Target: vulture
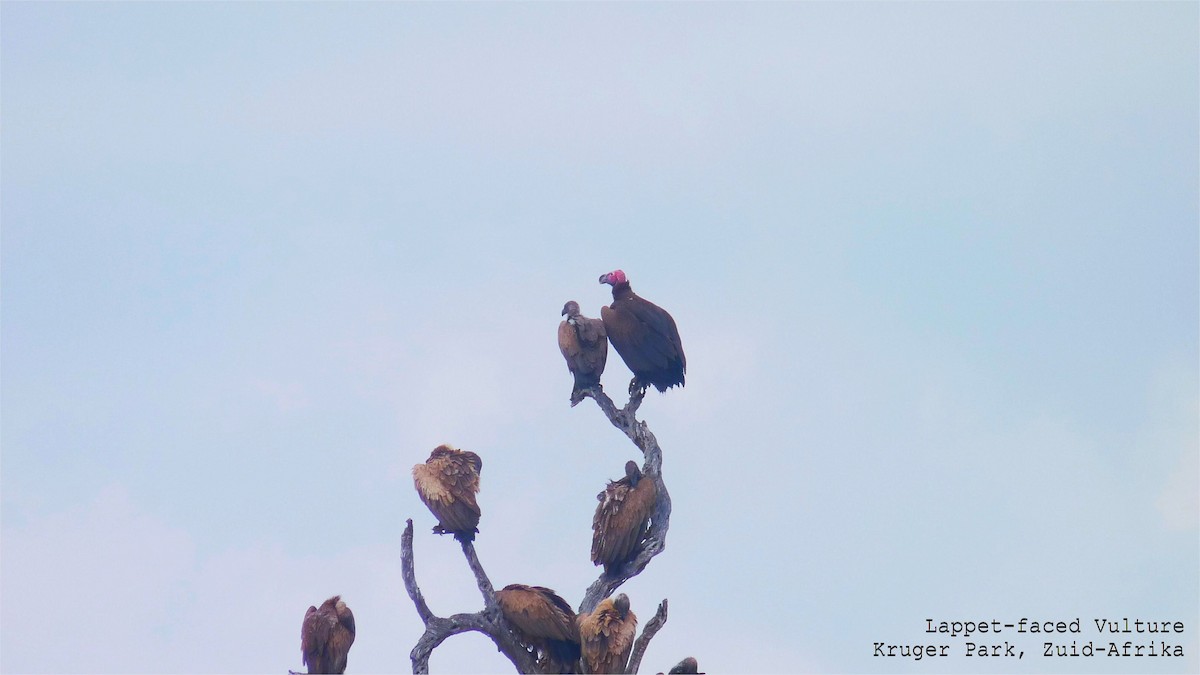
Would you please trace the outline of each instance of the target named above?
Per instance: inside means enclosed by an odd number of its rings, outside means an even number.
[[[692,657],[686,657],[669,670],[669,675],[699,675],[698,664],[697,660]]]
[[[578,619],[583,662],[586,673],[624,673],[634,643],[637,621],[636,615],[630,611],[629,597],[623,593],[614,598],[602,600],[591,615],[580,615]]]
[[[452,533],[461,542],[473,541],[481,513],[476,500],[482,466],[481,458],[473,452],[458,450],[444,444],[434,449],[426,463],[414,465],[412,472],[417,493],[439,522],[433,529],[434,533],[441,534]]]
[[[544,587],[519,584],[510,584],[495,594],[502,613],[522,642],[536,650],[539,666],[543,668],[543,672],[577,673],[580,656],[579,634],[576,624],[576,616],[569,604],[552,590]]]
[[[602,320],[582,316],[577,301],[569,301],[563,306],[562,314],[568,318],[559,324],[558,341],[560,349],[574,378],[574,384],[570,399],[572,408],[585,398],[582,390],[600,385],[600,377],[603,372],[607,358],[608,342]]]
[[[654,480],[645,480],[636,462],[628,461],[625,467],[625,477],[609,483],[603,492],[596,495],[599,502],[593,520],[593,533],[591,559],[595,565],[604,565],[605,571],[610,572],[618,568],[631,557],[646,532],[649,519],[656,502],[657,492]]]
[[[601,316],[606,333],[613,346],[634,375],[629,393],[654,385],[661,393],[676,385],[685,386],[686,360],[675,321],[668,312],[635,294],[621,269],[599,276],[599,282],[612,285],[613,303],[601,309]]]
[[[302,625],[301,646],[304,662],[308,668],[308,673],[344,673],[347,665],[348,653],[355,639],[355,622],[352,612],[339,596],[335,595],[324,602],[319,609],[311,605],[307,611]]]

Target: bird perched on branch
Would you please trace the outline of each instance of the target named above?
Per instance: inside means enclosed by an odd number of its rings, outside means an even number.
[[[545,672],[568,673],[579,673],[580,645],[575,613],[568,603],[549,588],[519,584],[510,584],[495,594],[502,613],[505,618],[517,633],[520,641],[537,651],[538,664]]]
[[[610,572],[617,568],[630,558],[647,532],[648,523],[656,502],[657,490],[654,480],[646,480],[636,462],[628,461],[625,466],[625,477],[609,483],[597,497],[599,502],[593,518],[593,534],[591,558],[595,565],[604,565],[605,571]]]
[[[347,665],[348,652],[355,639],[355,623],[353,614],[338,594],[324,601],[319,608],[312,606],[308,608],[302,625],[301,646],[304,662],[308,667],[308,673],[344,673]]]
[[[459,450],[444,444],[434,449],[426,463],[414,465],[412,472],[417,494],[439,521],[432,531],[438,534],[452,533],[460,542],[473,541],[481,513],[475,497],[480,488],[481,458],[473,452]]]
[[[633,646],[637,623],[636,615],[630,609],[630,601],[626,594],[622,593],[613,598],[607,598],[601,601],[590,615],[582,615],[578,617],[582,657],[585,673],[624,673]]]
[[[642,298],[633,292],[623,270],[616,270],[599,277],[599,282],[612,285],[613,303],[601,309],[601,316],[608,338],[634,376],[630,386],[630,393],[652,385],[662,393],[672,386],[685,386],[686,361],[677,327],[671,315],[660,307]]]
[[[558,343],[561,351],[574,378],[574,384],[570,399],[572,408],[585,398],[582,390],[599,385],[601,375],[605,369],[608,347],[608,342],[602,320],[582,316],[577,301],[567,301],[562,310],[562,315],[568,317],[558,325]]]

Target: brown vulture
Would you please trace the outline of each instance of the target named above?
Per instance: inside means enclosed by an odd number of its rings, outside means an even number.
[[[633,293],[623,271],[616,270],[600,277],[598,282],[612,284],[613,303],[601,309],[601,317],[609,340],[635,377],[630,385],[630,393],[652,385],[662,393],[676,385],[685,386],[686,360],[675,321],[667,311]]]
[[[319,608],[310,606],[307,611],[302,625],[301,646],[304,662],[308,667],[308,673],[344,673],[347,665],[348,653],[355,639],[355,622],[352,612],[339,596],[333,596],[324,602]]]
[[[552,590],[544,587],[519,584],[511,584],[496,593],[496,599],[505,618],[517,633],[521,642],[534,649],[543,672],[579,673],[580,646],[575,614],[569,604]]]
[[[603,599],[590,615],[580,615],[578,619],[583,662],[586,673],[624,673],[634,643],[637,621],[636,615],[630,609],[629,598],[623,593],[614,598]]]
[[[568,318],[560,323],[558,331],[558,344],[570,371],[574,377],[574,384],[570,399],[572,407],[584,399],[583,389],[598,386],[606,363],[608,342],[602,320],[584,317],[580,312],[577,301],[569,301],[563,307],[562,314]]]
[[[596,496],[599,502],[593,520],[593,534],[591,558],[595,565],[604,565],[605,571],[610,572],[617,568],[630,558],[647,531],[648,521],[656,503],[657,491],[654,481],[645,479],[635,461],[628,461],[625,468],[626,476],[616,481],[610,481],[605,490]]]
[[[460,541],[473,541],[481,513],[475,497],[480,488],[481,458],[473,452],[459,450],[443,444],[433,450],[427,462],[415,465],[412,472],[415,486],[419,496],[439,521],[432,531],[438,534],[452,533]]]
[[[669,675],[699,675],[698,664],[697,660],[692,657],[686,657],[669,670]]]

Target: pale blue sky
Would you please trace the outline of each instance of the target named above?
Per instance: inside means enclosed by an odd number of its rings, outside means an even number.
[[[563,301],[574,298],[593,317],[610,298],[597,276],[623,267],[637,291],[675,315],[690,363],[687,388],[649,396],[641,411],[662,444],[674,508],[667,550],[625,589],[644,619],[667,596],[672,616],[643,661],[651,674],[691,653],[710,672],[1195,672],[1198,668],[1200,420],[1200,11],[1195,3],[708,3],[630,4],[4,3],[0,8],[3,539],[0,669],[6,672],[277,672],[300,667],[299,626],[306,606],[341,592],[359,619],[351,672],[404,671],[421,626],[399,580],[399,536],[406,517],[417,522],[417,574],[435,613],[475,611],[480,603],[455,542],[426,534],[434,521],[413,493],[408,469],[444,441],[484,456],[480,555],[494,582],[547,584],[576,605],[596,572],[587,560],[594,495],[636,452],[590,403],[569,409],[570,378],[553,341]],[[873,642],[926,643],[925,619],[1118,618],[1183,620],[1186,659],[1044,659],[1037,639],[1007,634],[1027,651],[1019,662],[950,659],[917,662],[872,658]],[[509,665],[483,637],[453,637],[433,660],[437,672],[508,672]],[[620,395],[630,376],[614,353],[603,382]]]

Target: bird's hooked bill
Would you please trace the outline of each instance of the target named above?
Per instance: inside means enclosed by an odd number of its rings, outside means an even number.
[[[599,277],[599,283],[603,284],[605,283],[618,284],[624,282],[626,279],[624,272],[619,269],[608,273],[604,274]]]

